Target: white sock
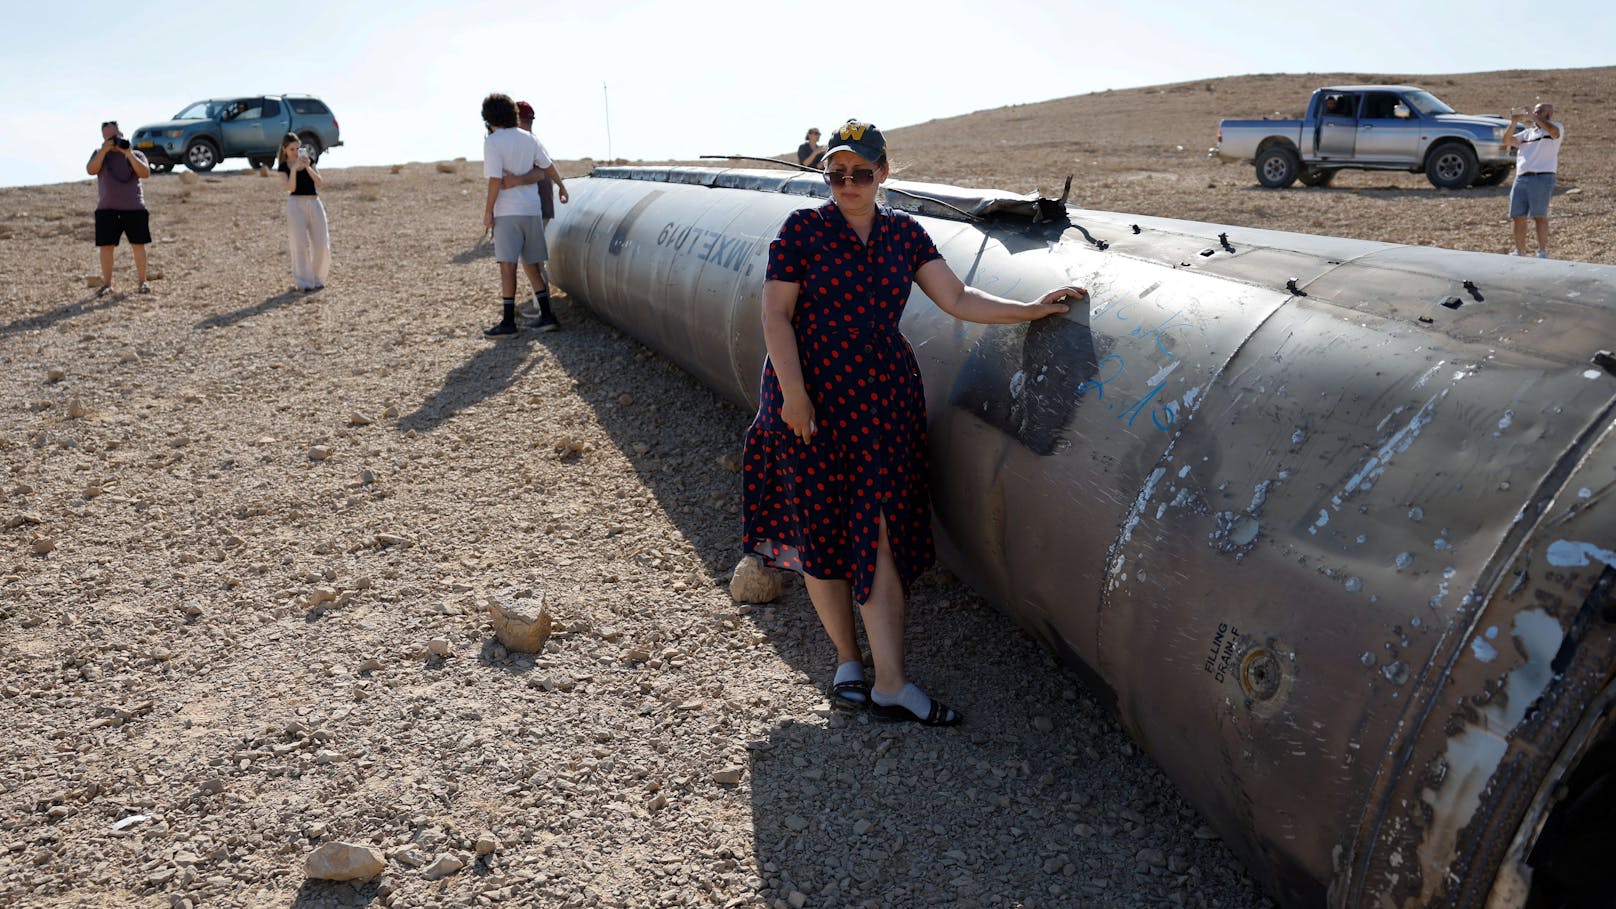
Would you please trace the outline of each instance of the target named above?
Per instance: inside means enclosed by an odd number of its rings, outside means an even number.
[[[926,718],[931,711],[932,699],[912,682],[906,684],[896,696],[885,695],[877,689],[872,689],[872,696],[875,703],[884,706],[900,705],[919,718]]]
[[[838,685],[850,681],[863,681],[864,677],[862,661],[856,660],[851,660],[839,664],[834,677],[833,685]],[[842,696],[855,701],[862,700],[862,695],[855,692],[850,692]]]

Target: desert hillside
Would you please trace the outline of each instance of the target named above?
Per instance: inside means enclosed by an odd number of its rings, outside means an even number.
[[[482,180],[474,163],[343,169],[333,153],[324,188],[337,264],[324,292],[289,292],[283,191],[250,171],[151,178],[153,295],[135,295],[127,246],[117,253],[119,293],[97,299],[89,182],[0,190],[0,706],[0,904],[8,906],[722,906],[1261,906],[1266,902],[1215,834],[1067,671],[942,569],[923,577],[911,605],[912,672],[969,717],[957,731],[892,728],[829,709],[824,693],[835,659],[799,585],[771,604],[735,604],[727,590],[738,547],[738,444],[751,418],[563,297],[561,332],[490,343],[480,332],[497,314],[497,270],[481,237]],[[1604,107],[1616,69],[1426,77],[1397,75],[1250,76],[1049,101],[890,130],[903,178],[1027,190],[1076,174],[1075,205],[1474,250],[1505,249],[1507,188],[1439,193],[1418,176],[1348,173],[1329,189],[1260,190],[1247,167],[1207,161],[1219,117],[1295,112],[1315,85],[1388,78],[1424,84],[1462,110],[1488,111],[1552,97],[1568,125],[1563,193],[1555,198],[1556,249],[1564,256],[1611,263],[1616,128]],[[485,613],[488,602],[549,607],[557,630],[536,657],[500,648]],[[377,850],[386,868],[366,884],[306,880],[304,856],[337,840]]]
[[[1299,117],[1314,88],[1331,84],[1391,83],[1423,86],[1462,113],[1506,113],[1512,107],[1550,100],[1566,129],[1557,189],[1551,207],[1551,249],[1557,258],[1616,263],[1611,239],[1616,231],[1616,117],[1606,101],[1616,89],[1616,67],[1590,69],[1504,72],[1433,76],[1362,73],[1245,76],[1095,94],[979,112],[889,131],[888,141],[903,178],[1027,191],[1058,192],[1067,174],[1075,175],[1071,202],[1079,207],[1474,251],[1505,252],[1510,248],[1509,186],[1454,191],[1434,189],[1422,174],[1346,170],[1327,188],[1264,189],[1256,184],[1252,166],[1208,159],[1221,118]]]

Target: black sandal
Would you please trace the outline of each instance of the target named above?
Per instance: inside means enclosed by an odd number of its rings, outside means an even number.
[[[889,722],[914,722],[927,726],[954,726],[963,722],[963,716],[933,697],[928,715],[921,717],[900,704],[882,705],[871,700],[869,709],[877,719]]]
[[[860,679],[842,681],[832,686],[828,693],[832,706],[839,709],[859,710],[871,705],[870,691],[871,687],[868,681]]]

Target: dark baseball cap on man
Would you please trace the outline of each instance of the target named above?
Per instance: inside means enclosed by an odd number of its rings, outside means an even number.
[[[886,143],[883,135],[875,126],[855,119],[850,119],[840,127],[832,131],[827,141],[828,149],[821,160],[827,161],[838,152],[849,151],[873,163],[878,161],[886,155]]]
[[[534,120],[534,109],[527,101],[519,101],[516,105],[518,119],[527,120]]]

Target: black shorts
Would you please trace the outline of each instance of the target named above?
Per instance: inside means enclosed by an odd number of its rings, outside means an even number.
[[[146,209],[134,210],[97,209],[95,213],[95,246],[117,246],[121,236],[127,235],[129,242],[133,245],[144,245],[152,242],[149,227],[149,213]]]

